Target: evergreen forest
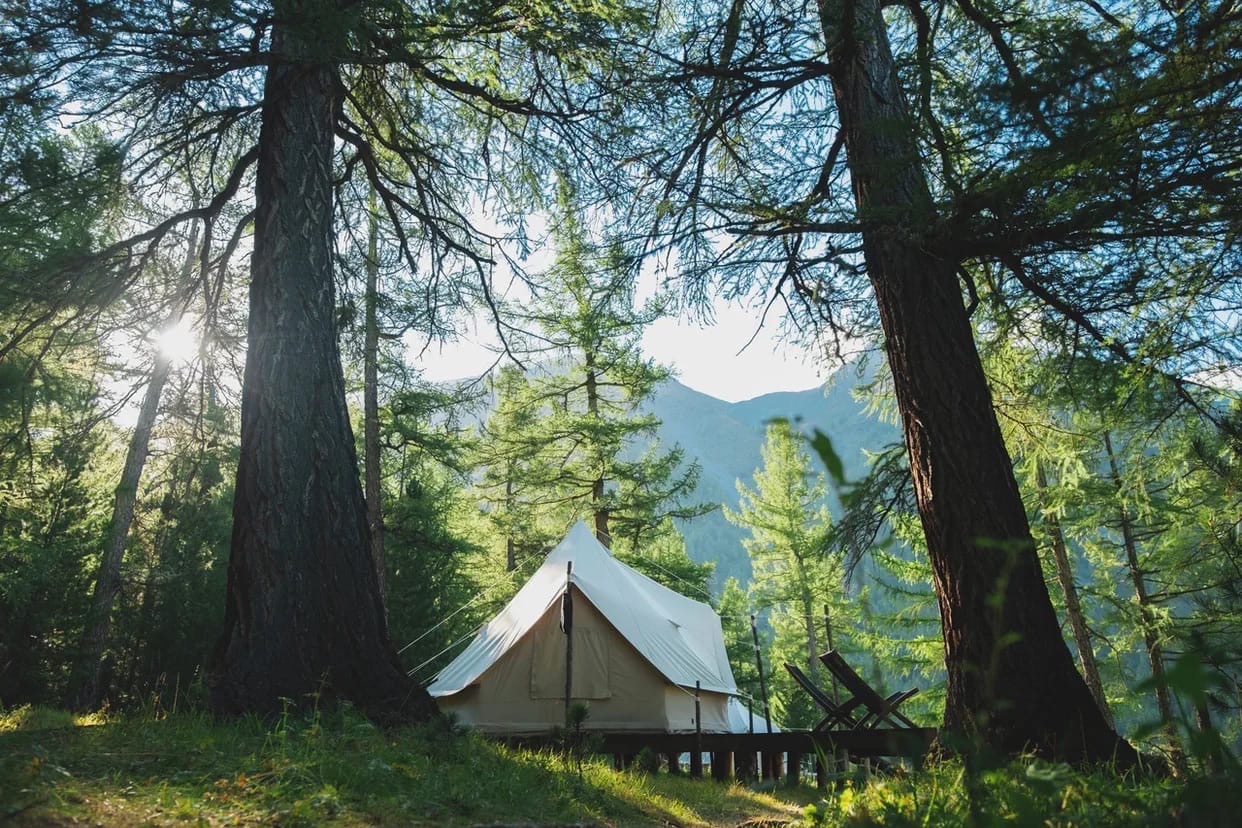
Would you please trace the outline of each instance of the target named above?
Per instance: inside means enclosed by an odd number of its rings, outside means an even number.
[[[1234,824],[1242,778],[1242,9],[1232,0],[667,0],[0,0],[0,824],[596,824],[621,825]],[[819,655],[837,650],[880,695],[918,687],[901,711],[936,734],[928,754],[841,766],[831,785],[691,781],[648,753],[611,766],[563,731],[542,749],[489,741],[442,714],[426,688],[581,520],[619,562],[717,612],[740,699],[787,730],[813,729],[825,713],[795,672],[839,701],[845,691]],[[677,362],[644,351],[643,333],[666,321],[707,328],[723,306],[744,307],[830,380],[823,390],[751,400],[732,409],[679,385]],[[451,382],[431,378],[447,351],[481,337],[493,355],[489,369]],[[820,422],[807,395],[850,400]]]

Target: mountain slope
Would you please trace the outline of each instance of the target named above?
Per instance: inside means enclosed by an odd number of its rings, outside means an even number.
[[[852,392],[863,380],[850,368],[842,369],[826,387],[797,392],[777,392],[733,404],[702,394],[672,379],[659,388],[646,407],[662,421],[658,437],[665,446],[680,444],[689,460],[698,461],[703,470],[695,498],[699,502],[721,503],[735,509],[738,502],[737,479],[751,485],[754,473],[762,463],[761,451],[767,421],[781,417],[800,423],[805,430],[818,429],[828,435],[843,463],[847,479],[857,479],[867,471],[866,451],[876,451],[901,438],[898,428],[867,414]],[[682,525],[690,555],[698,561],[717,561],[716,580],[718,585],[732,575],[745,583],[750,577],[750,564],[741,542],[748,532],[727,522],[720,510]],[[815,471],[823,471],[818,460],[812,460]]]

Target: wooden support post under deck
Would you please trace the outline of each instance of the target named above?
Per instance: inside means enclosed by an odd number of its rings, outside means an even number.
[[[769,751],[761,755],[762,778],[769,779],[779,782],[783,773],[783,752],[777,751]]]
[[[752,781],[756,779],[758,775],[757,770],[756,753],[752,750],[746,750],[735,754],[735,773],[738,780],[745,781]]]
[[[802,756],[799,752],[789,751],[786,772],[786,783],[791,786],[795,786],[801,783],[801,762]]]
[[[670,775],[675,775],[680,776],[682,773],[682,767],[680,761],[680,753],[666,753],[668,766],[668,771]]]
[[[711,775],[714,781],[726,781],[732,777],[733,773],[733,753],[726,751],[713,751],[711,754]]]
[[[817,751],[815,757],[815,771],[816,785],[817,789],[823,790],[827,788],[828,784],[828,764],[831,760],[831,754],[823,751]]]
[[[826,774],[843,782],[848,773],[848,760],[852,755],[861,765],[863,757],[904,757],[916,762],[937,737],[937,730],[930,728],[847,730],[825,733],[790,731],[775,733],[704,733],[700,728],[696,731],[669,733],[629,732],[603,732],[594,734],[596,752],[614,755],[617,766],[625,765],[625,759],[644,749],[675,757],[685,753],[698,753],[700,766],[703,751],[735,754],[734,763],[739,779],[753,776],[757,770],[766,779],[779,779],[783,774],[782,755],[787,752],[805,756],[823,751]],[[545,736],[505,738],[507,742],[537,747],[548,746],[550,737]],[[760,753],[760,762],[755,761],[755,753]]]

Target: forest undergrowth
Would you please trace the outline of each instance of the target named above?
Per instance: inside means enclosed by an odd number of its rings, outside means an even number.
[[[961,762],[946,761],[884,777],[842,779],[826,792],[802,786],[724,784],[638,770],[614,771],[607,757],[588,758],[581,766],[563,754],[508,748],[442,723],[416,728],[380,729],[352,710],[288,715],[267,723],[254,717],[217,721],[205,713],[149,710],[122,716],[102,714],[78,716],[58,710],[25,706],[0,713],[0,823],[16,826],[243,825],[557,825],[676,826],[1021,825],[1229,826],[1242,811],[1242,776],[1237,769],[1179,780],[1166,776],[1119,775],[1103,768],[1087,772],[1036,760],[1023,760],[992,770],[968,774]]]

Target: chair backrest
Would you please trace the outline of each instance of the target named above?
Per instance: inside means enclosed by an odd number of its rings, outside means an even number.
[[[886,700],[855,672],[852,668],[835,649],[819,655],[820,660],[837,678],[853,696],[869,709],[878,711],[887,707]]]
[[[834,712],[837,708],[836,703],[807,677],[796,665],[787,662],[783,665],[797,683],[808,693],[817,704],[827,712]]]

